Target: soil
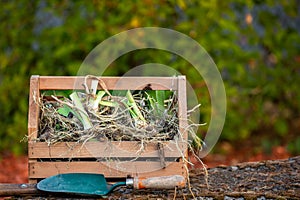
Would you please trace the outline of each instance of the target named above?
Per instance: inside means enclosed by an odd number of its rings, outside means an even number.
[[[2,156],[2,159],[0,156],[0,183],[27,183],[28,181],[28,160],[27,156],[16,156],[11,154],[7,154]]]

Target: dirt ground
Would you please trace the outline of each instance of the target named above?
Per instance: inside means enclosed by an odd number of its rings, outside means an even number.
[[[237,150],[225,143],[220,145],[224,153],[220,154],[210,154],[203,159],[204,164],[209,168],[212,168],[218,166],[225,166],[234,165],[242,162],[253,161],[269,160],[284,159],[290,157],[290,155],[284,146],[277,146],[273,148],[271,154],[265,154],[261,152],[253,153],[246,149],[241,149]],[[0,183],[24,183],[28,182],[28,160],[27,156],[15,156],[11,154],[1,155],[0,162]],[[195,164],[192,168],[202,168],[201,164],[191,157],[191,161]]]

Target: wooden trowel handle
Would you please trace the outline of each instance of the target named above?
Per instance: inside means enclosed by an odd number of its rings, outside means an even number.
[[[149,178],[135,178],[133,184],[135,189],[141,189],[145,188],[152,189],[173,189],[176,187],[182,188],[185,187],[185,179],[183,176],[179,175],[174,175],[170,176],[153,177]]]

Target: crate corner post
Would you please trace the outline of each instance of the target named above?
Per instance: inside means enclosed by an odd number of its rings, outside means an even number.
[[[31,163],[35,161],[36,161],[36,159],[32,159],[31,156],[31,151],[33,147],[35,137],[36,139],[37,137],[38,130],[39,116],[40,111],[38,103],[40,95],[39,84],[39,75],[32,75],[30,79],[29,101],[28,118],[28,131],[27,135],[28,139],[28,169],[29,183],[36,183],[35,179],[29,178],[32,176],[29,174],[35,173]]]

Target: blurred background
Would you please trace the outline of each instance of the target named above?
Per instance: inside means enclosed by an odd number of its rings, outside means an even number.
[[[169,28],[188,35],[204,47],[217,65],[225,84],[227,96],[227,117],[221,137],[212,153],[207,159],[207,163],[216,162],[227,164],[254,159],[275,158],[291,156],[300,154],[300,28],[300,3],[296,0],[263,1],[259,0],[250,1],[234,0],[230,1],[162,0],[122,1],[45,1],[13,0],[9,1],[1,1],[0,12],[0,114],[0,160],[9,156],[16,159],[15,155],[27,155],[26,142],[21,141],[27,132],[29,81],[31,75],[76,75],[82,61],[95,46],[109,37],[129,29],[149,26]],[[151,62],[164,64],[173,68],[186,75],[197,93],[201,107],[201,122],[210,122],[210,103],[209,94],[204,81],[194,76],[194,70],[187,61],[171,53],[155,50],[143,50],[129,53],[121,57],[108,68],[104,75],[122,75],[135,66]],[[198,135],[203,135],[209,126],[202,126]]]

